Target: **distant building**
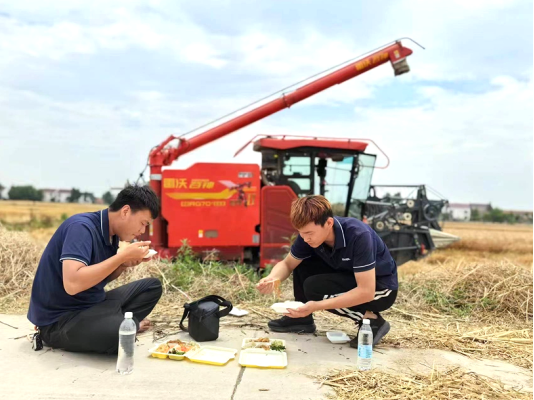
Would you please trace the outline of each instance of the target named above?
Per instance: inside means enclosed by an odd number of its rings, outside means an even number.
[[[64,203],[68,202],[68,199],[71,193],[71,189],[51,189],[47,188],[45,189],[41,189],[43,194],[43,200],[41,201],[48,202],[59,202]]]
[[[43,194],[43,202],[54,202],[67,203],[72,191],[71,189],[54,189],[46,188],[41,190]],[[82,193],[80,198],[78,199],[77,203],[86,203],[90,204],[93,203],[93,198],[91,194],[87,193]]]
[[[511,214],[515,216],[518,223],[525,223],[532,224],[533,222],[533,212],[531,211],[527,211],[507,210],[502,211],[506,214]]]
[[[477,210],[480,217],[492,211],[492,207],[491,204],[482,204],[472,203],[470,204],[471,212]]]
[[[456,203],[449,203],[446,208],[446,212],[452,220],[459,221],[469,221],[471,217],[471,209],[470,204]]]

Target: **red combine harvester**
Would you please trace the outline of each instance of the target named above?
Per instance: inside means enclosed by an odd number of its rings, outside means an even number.
[[[392,65],[396,77],[409,71],[406,59],[413,51],[396,41],[357,61],[340,68],[297,89],[189,139],[172,135],[151,151],[149,156],[150,185],[162,201],[162,213],[150,227],[149,238],[162,257],[174,257],[185,239],[195,252],[204,257],[208,255],[221,260],[237,260],[251,263],[263,268],[282,259],[286,255],[291,238],[296,232],[289,222],[290,205],[296,197],[314,193],[324,195],[332,202],[336,215],[362,218],[371,183],[376,155],[364,153],[371,140],[284,136],[267,136],[253,139],[253,149],[263,154],[261,166],[254,164],[198,163],[185,170],[163,169],[181,156],[299,102],[330,87],[344,82],[388,62]],[[424,256],[435,248],[428,227],[417,224],[390,223],[378,231],[399,264]],[[177,145],[169,145],[176,139]]]

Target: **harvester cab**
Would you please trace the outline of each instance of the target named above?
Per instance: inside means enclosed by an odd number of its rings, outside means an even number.
[[[312,194],[321,194],[330,200],[335,215],[345,217],[354,217],[370,224],[387,245],[398,265],[411,260],[416,260],[428,254],[435,247],[427,224],[404,219],[407,213],[392,212],[385,218],[372,216],[368,219],[365,213],[369,211],[368,199],[377,155],[365,153],[368,143],[360,140],[350,139],[272,137],[267,136],[254,142],[253,149],[262,153],[261,175],[262,181],[261,212],[261,264],[272,263],[273,260],[281,258],[288,248],[276,245],[285,241],[295,231],[288,221],[282,221],[276,216],[289,214],[290,204],[294,198]]]

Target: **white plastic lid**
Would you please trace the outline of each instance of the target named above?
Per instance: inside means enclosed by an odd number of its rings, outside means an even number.
[[[363,324],[370,324],[370,320],[368,319],[363,319]]]
[[[128,319],[134,318],[133,317],[133,313],[131,312],[126,312],[125,314],[125,318]]]

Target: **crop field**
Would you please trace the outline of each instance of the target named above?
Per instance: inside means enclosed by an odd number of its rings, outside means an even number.
[[[70,216],[79,213],[99,210],[105,208],[106,205],[69,203],[43,202],[23,201],[0,201],[0,221],[4,223],[13,224],[29,224],[32,220],[49,221],[53,223],[60,220],[66,216]]]
[[[533,247],[532,226],[464,223],[446,223],[444,231],[460,236],[462,240],[447,248],[436,251],[423,260],[407,263],[399,268],[400,287],[398,300],[393,308],[384,313],[384,317],[391,322],[392,329],[378,347],[413,348],[428,348],[448,350],[476,359],[498,359],[532,370],[532,343],[533,283],[532,279]],[[254,288],[259,277],[247,266],[222,264],[216,262],[200,263],[185,245],[179,258],[173,262],[156,260],[142,265],[112,283],[111,288],[142,277],[155,276],[163,282],[164,295],[151,317],[155,325],[155,334],[177,331],[177,319],[185,302],[214,292],[230,300],[235,306],[248,310],[251,314],[238,320],[224,321],[225,325],[264,328],[269,319],[278,317],[268,308],[276,299],[272,296],[261,296]],[[12,230],[8,225],[0,226],[0,313],[26,313],[32,280],[41,253],[61,218],[52,226]],[[429,387],[439,382],[444,387],[454,387],[465,377],[459,371],[447,373],[435,373],[434,378],[420,377],[397,389],[408,396],[417,388]],[[344,319],[326,312],[320,312],[316,317],[319,336],[334,328],[343,330],[352,336],[356,333],[355,326]],[[99,208],[91,205],[43,205],[39,207],[29,204],[24,207],[39,216],[69,214]],[[361,398],[348,395],[358,380],[344,372],[321,377],[324,384],[335,381],[334,389],[338,398]],[[461,398],[523,398],[516,393],[511,395],[493,382],[473,386],[473,396]],[[30,221],[22,211],[23,205],[0,202],[0,219],[11,219],[7,209],[17,210],[17,217]],[[281,287],[281,300],[292,299],[291,282],[284,282]],[[387,383],[394,378],[376,372],[375,381]],[[386,391],[383,398],[393,398]],[[475,397],[478,392],[487,397]]]

